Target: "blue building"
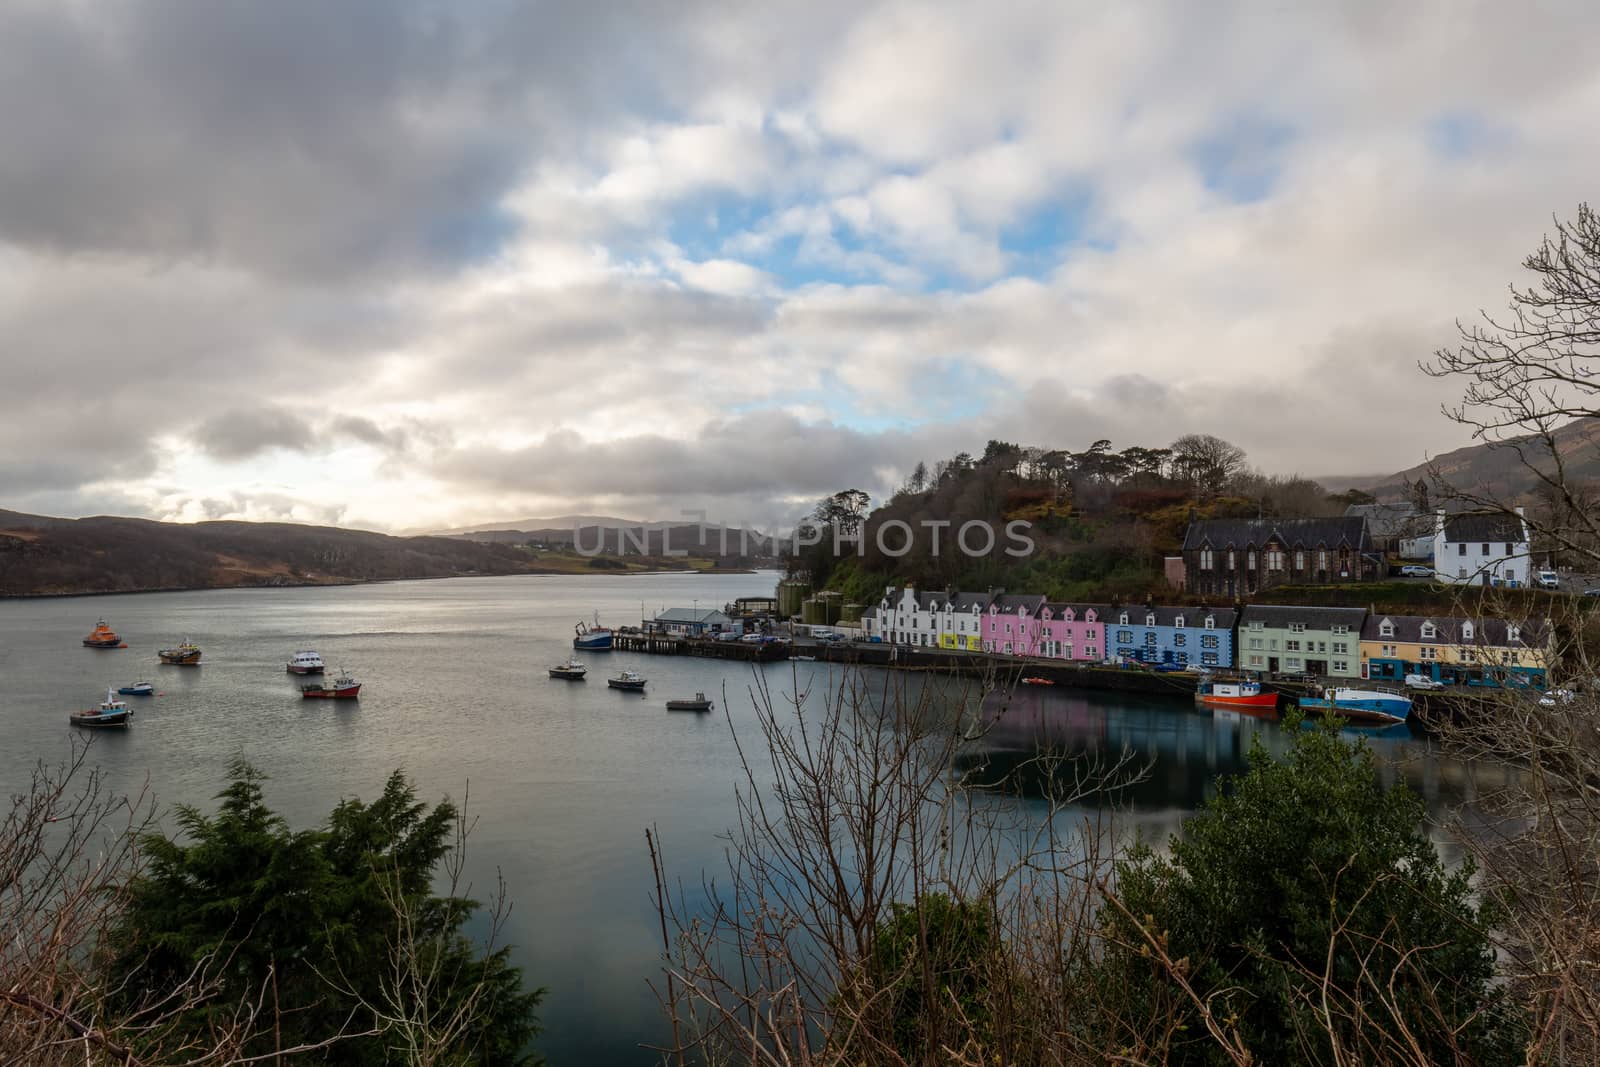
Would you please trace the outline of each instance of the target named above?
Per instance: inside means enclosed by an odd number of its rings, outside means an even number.
[[[1231,609],[1132,606],[1110,609],[1099,616],[1105,627],[1105,645],[1108,658],[1184,667],[1231,668],[1235,666],[1234,631],[1236,612]]]

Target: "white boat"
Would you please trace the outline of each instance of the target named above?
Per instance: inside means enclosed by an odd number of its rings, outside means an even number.
[[[106,699],[96,710],[69,713],[69,720],[73,725],[89,727],[126,727],[132,714],[127,704],[119,699],[113,691],[108,688]]]
[[[315,651],[302,650],[294,652],[285,669],[290,673],[301,675],[320,674],[324,673],[325,665],[321,656]]]

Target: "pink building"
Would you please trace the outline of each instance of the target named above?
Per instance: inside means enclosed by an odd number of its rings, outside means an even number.
[[[1100,661],[1105,651],[1105,628],[1099,617],[1099,609],[1093,606],[1046,603],[1039,612],[1038,655],[1061,659],[1089,661]]]
[[[984,617],[982,634],[985,651],[1009,655],[1033,656],[1039,654],[1040,624],[1039,615],[1045,604],[1045,597],[1037,595],[998,595],[993,598]]]

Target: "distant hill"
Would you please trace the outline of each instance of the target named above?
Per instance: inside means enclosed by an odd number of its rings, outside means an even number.
[[[467,575],[536,573],[543,569],[524,551],[510,546],[440,537],[396,537],[370,532],[291,524],[223,521],[183,524],[114,517],[62,519],[0,510],[0,595],[17,596],[228,587],[340,584],[363,581]]]
[[[484,528],[448,534],[450,538],[490,543],[523,545],[531,542],[553,547],[575,545],[588,552],[600,548],[608,555],[645,555],[665,557],[669,553],[685,552],[691,557],[733,560],[769,560],[779,555],[779,546],[773,537],[737,528],[721,531],[713,526],[662,522],[640,523],[601,518],[596,521],[554,525]]]
[[[1531,503],[1541,483],[1519,458],[1516,449],[1507,444],[1494,445],[1482,444],[1457,449],[1392,475],[1365,480],[1349,479],[1352,486],[1370,492],[1383,502],[1405,498],[1408,484],[1432,480],[1432,470],[1436,470],[1440,479],[1459,490],[1493,498],[1508,503]],[[1600,418],[1577,419],[1556,430],[1555,439],[1569,481],[1600,485]],[[1542,442],[1527,451],[1527,458],[1541,469],[1549,470],[1552,463]]]

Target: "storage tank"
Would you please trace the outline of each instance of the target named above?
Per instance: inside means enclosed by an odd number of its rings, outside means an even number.
[[[858,603],[844,603],[841,607],[839,618],[839,623],[859,624],[865,606]]]
[[[777,589],[778,615],[782,618],[790,618],[801,614],[803,604],[810,592],[809,584],[801,581],[789,579],[779,582]]]

